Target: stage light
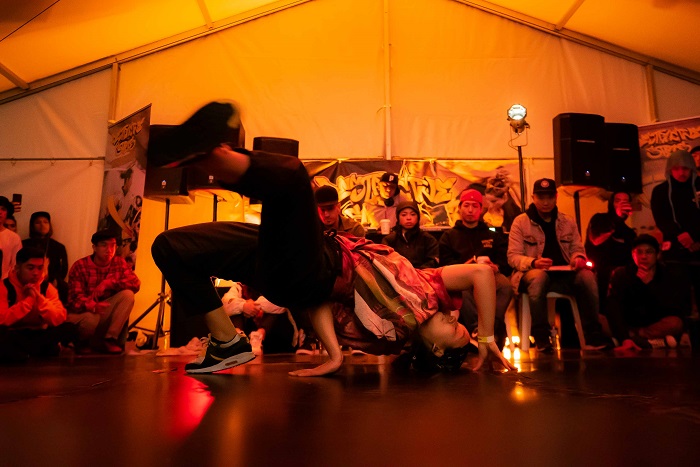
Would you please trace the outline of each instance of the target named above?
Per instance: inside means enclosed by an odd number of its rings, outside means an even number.
[[[527,109],[522,105],[518,104],[514,104],[508,109],[507,113],[509,122],[515,133],[518,134],[522,132],[530,125],[524,120],[527,115]]]

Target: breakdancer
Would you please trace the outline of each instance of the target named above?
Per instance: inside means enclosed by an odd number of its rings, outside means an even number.
[[[205,355],[184,367],[187,373],[212,373],[246,363],[254,358],[248,339],[237,332],[226,313],[210,279],[215,276],[250,284],[274,303],[292,309],[308,310],[313,328],[329,353],[329,360],[318,367],[290,372],[292,376],[317,376],[337,372],[343,360],[338,341],[375,353],[398,353],[407,346],[420,349],[415,355],[427,358],[434,368],[454,369],[461,366],[469,339],[466,329],[448,313],[448,290],[458,291],[473,286],[479,315],[478,334],[479,358],[474,369],[479,369],[490,352],[507,369],[514,369],[502,355],[494,341],[495,285],[490,268],[479,265],[458,265],[419,272],[390,248],[360,239],[349,239],[324,235],[318,216],[309,176],[300,161],[294,157],[230,147],[223,142],[236,140],[231,137],[240,121],[236,107],[229,102],[213,102],[201,108],[183,124],[161,132],[149,142],[148,164],[170,167],[194,163],[215,176],[223,187],[263,202],[260,226],[229,222],[204,223],[161,232],[152,245],[153,258],[188,314],[202,314],[211,334]]]

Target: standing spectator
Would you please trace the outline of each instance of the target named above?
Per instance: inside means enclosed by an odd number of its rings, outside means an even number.
[[[700,174],[700,146],[696,146],[689,151],[693,158],[696,167],[696,171],[699,176]]]
[[[390,234],[383,238],[382,243],[390,246],[401,255],[409,260],[414,267],[420,269],[438,267],[438,259],[439,253],[437,240],[430,234],[420,229],[420,213],[418,205],[415,201],[401,201],[396,208],[396,219],[397,223]]]
[[[587,256],[592,261],[598,285],[601,313],[606,315],[606,299],[611,273],[615,268],[629,264],[631,260],[632,242],[637,234],[625,222],[632,211],[631,202],[631,195],[626,192],[615,192],[609,200],[607,212],[594,214],[589,223],[586,237],[585,248]]]
[[[18,234],[6,228],[4,224],[7,218],[14,214],[14,206],[5,196],[0,196],[0,250],[2,253],[2,264],[0,280],[7,278],[10,271],[15,265],[15,259],[18,252],[22,248],[21,240]]]
[[[439,246],[440,265],[444,266],[452,264],[467,264],[477,262],[477,257],[479,262],[488,264],[494,272],[496,284],[496,315],[494,328],[497,345],[502,349],[505,342],[506,333],[505,322],[505,314],[513,295],[513,289],[507,277],[511,270],[507,263],[506,251],[507,247],[507,241],[505,235],[490,229],[482,219],[483,211],[483,198],[480,192],[474,189],[467,189],[460,194],[459,214],[461,219],[455,222],[454,227],[444,232],[440,239]],[[467,290],[462,293],[463,302],[460,311],[460,319],[471,333],[476,329],[478,318],[472,290]]]
[[[140,289],[140,281],[122,257],[116,255],[118,234],[107,230],[102,230],[95,233],[91,238],[93,254],[77,260],[72,266],[69,273],[68,321],[77,324],[79,341],[76,347],[79,352],[88,352],[94,350],[112,354],[117,354],[123,352],[129,316],[134,305],[134,294]]]
[[[694,289],[696,305],[700,305],[700,182],[693,157],[688,151],[680,150],[671,154],[667,162],[666,171],[666,180],[652,189],[651,203],[652,213],[657,226],[663,235],[662,256],[663,260],[669,267],[690,278]]]
[[[8,277],[0,282],[0,362],[22,362],[30,356],[57,356],[60,350],[59,342],[72,339],[73,326],[66,323],[66,310],[58,298],[58,292],[50,283],[44,280],[44,251],[30,247],[20,249],[16,257],[16,264]]]
[[[29,227],[29,238],[22,241],[23,247],[33,247],[42,250],[49,261],[48,266],[48,275],[47,279],[57,288],[61,301],[66,305],[68,296],[68,285],[66,281],[66,277],[68,272],[68,260],[65,246],[52,238],[53,230],[49,212],[39,211],[33,213],[30,218]]]
[[[533,190],[533,202],[526,211],[514,220],[510,233],[507,254],[509,264],[516,270],[510,278],[517,292],[526,292],[529,296],[532,321],[532,333],[538,350],[547,353],[554,352],[550,341],[551,329],[548,319],[546,294],[551,291],[574,295],[578,304],[586,342],[589,347],[600,349],[613,346],[611,339],[604,334],[599,319],[599,308],[598,289],[594,273],[586,266],[587,260],[576,223],[568,216],[558,211],[556,185],[554,180],[544,178],[536,181]],[[565,267],[568,271],[547,272],[553,266]]]
[[[608,319],[613,333],[623,349],[637,349],[663,346],[676,347],[683,325],[681,317],[688,315],[691,305],[690,285],[686,277],[679,275],[665,267],[657,261],[660,251],[658,242],[652,235],[642,234],[633,241],[632,255],[634,263],[614,270],[611,278],[608,301],[609,313]]]
[[[334,187],[327,185],[318,188],[315,192],[315,197],[318,209],[318,213],[325,231],[334,230],[339,234],[343,234],[358,237],[365,237],[365,230],[360,223],[351,218],[345,216],[341,214],[338,192]]]
[[[3,224],[5,228],[13,232],[17,233],[17,224],[16,220],[13,215],[11,215],[6,218],[4,223]]]
[[[365,208],[366,222],[363,223],[371,228],[378,228],[381,220],[386,219],[390,220],[390,226],[393,228],[396,223],[396,207],[400,201],[404,201],[409,199],[401,194],[398,175],[394,173],[386,172],[381,176],[378,188],[378,195],[365,202],[364,206]]]

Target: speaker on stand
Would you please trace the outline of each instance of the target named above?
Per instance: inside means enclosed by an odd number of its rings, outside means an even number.
[[[631,193],[642,193],[642,179],[641,156],[638,127],[632,124],[620,123],[605,123],[605,154],[608,167],[605,187],[608,191],[615,192],[621,191]]]

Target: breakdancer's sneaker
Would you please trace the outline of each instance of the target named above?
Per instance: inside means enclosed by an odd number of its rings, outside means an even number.
[[[205,354],[194,361],[185,365],[185,371],[190,374],[211,373],[231,368],[253,360],[255,356],[252,350],[250,343],[245,335],[239,334],[237,342],[231,343],[226,343],[210,338]]]
[[[233,147],[239,147],[242,143],[240,138],[241,134],[240,114],[235,104],[231,102],[218,101],[209,103],[202,107],[183,123],[179,125],[151,125],[147,154],[148,164],[153,166],[171,168],[183,165],[209,153],[218,146],[225,143]]]

